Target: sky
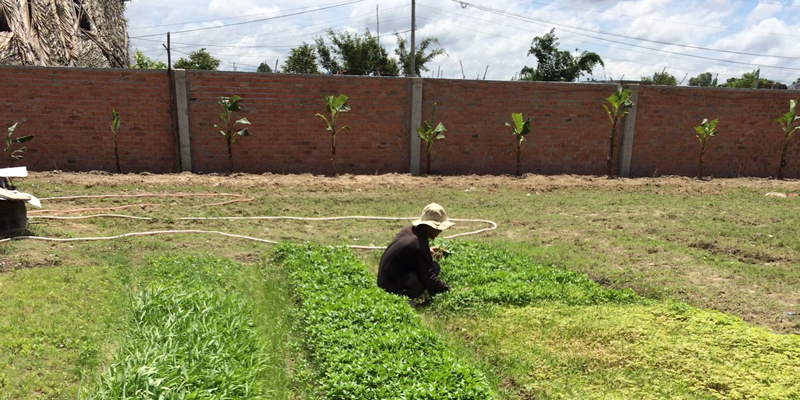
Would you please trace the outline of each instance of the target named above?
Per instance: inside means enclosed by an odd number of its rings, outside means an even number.
[[[636,80],[665,70],[686,86],[690,78],[709,71],[721,81],[759,69],[761,77],[788,84],[800,77],[800,0],[519,0],[497,1],[416,0],[416,40],[434,36],[447,54],[431,60],[422,76],[455,79],[511,80],[525,66],[536,67],[536,58],[527,55],[533,39],[555,29],[560,49],[576,53],[588,51],[597,53],[606,63],[579,80]],[[220,70],[253,71],[262,63],[280,68],[292,48],[324,36],[327,29],[363,34],[368,29],[393,56],[397,41],[395,32],[410,41],[412,0],[207,0],[130,0],[126,10],[131,50],[138,49],[154,60],[166,61],[166,33],[170,31],[173,62],[203,47],[221,61]]]

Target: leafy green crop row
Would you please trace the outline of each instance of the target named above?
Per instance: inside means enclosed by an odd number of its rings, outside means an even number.
[[[234,262],[209,258],[190,258],[170,259],[162,258],[152,262],[143,275],[153,279],[133,300],[133,316],[127,337],[118,353],[117,360],[103,376],[100,386],[88,397],[92,399],[156,398],[161,399],[260,399],[257,377],[265,369],[265,353],[258,330],[254,326],[252,301],[232,291],[225,291],[223,277],[227,270],[235,266]]]
[[[476,318],[466,315],[449,318],[448,323],[461,338],[468,335],[470,344],[490,363],[497,366],[505,381],[514,383],[504,389],[521,398],[598,400],[605,399],[686,399],[721,400],[770,399],[775,400],[800,399],[800,337],[796,335],[777,335],[759,327],[750,326],[737,317],[669,301],[660,301],[649,304],[572,306],[556,304],[545,304],[528,307],[499,307],[493,315]]]
[[[423,327],[422,322],[402,298],[385,292],[376,286],[373,278],[350,250],[329,248],[313,245],[282,244],[276,249],[276,257],[288,270],[290,283],[300,301],[301,325],[306,337],[307,346],[318,373],[320,397],[330,399],[489,399],[496,397],[485,376],[473,366],[461,364],[438,336]]]
[[[533,305],[545,302],[551,303],[555,302],[566,305],[586,305],[612,303],[619,304],[635,303],[640,300],[632,290],[615,291],[603,288],[586,277],[567,270],[550,266],[537,265],[528,258],[482,244],[456,241],[447,244],[450,255],[441,262],[443,280],[452,286],[454,290],[436,297],[435,303],[438,309],[454,311],[477,309],[492,305],[515,306]]]

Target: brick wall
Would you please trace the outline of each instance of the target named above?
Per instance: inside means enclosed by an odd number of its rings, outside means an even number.
[[[800,99],[798,91],[768,90],[718,89],[677,87],[641,86],[639,94],[631,168],[631,176],[673,175],[696,176],[698,170],[700,147],[693,128],[705,119],[720,118],[718,126],[719,134],[708,141],[705,159],[704,175],[719,177],[753,176],[760,177],[775,176],[779,165],[784,135],[775,119],[787,111],[790,99]],[[785,177],[800,177],[800,146],[795,143],[799,138],[794,138],[789,147]]]
[[[188,107],[193,172],[206,173],[228,171],[225,141],[216,131],[219,97],[234,94],[244,97],[242,115],[250,118],[252,137],[242,138],[233,150],[236,171],[254,172],[330,174],[330,136],[315,113],[326,113],[323,94],[348,94],[352,111],[341,116],[339,124],[353,127],[337,136],[338,173],[369,174],[409,171],[411,81],[401,78],[275,75],[248,73],[187,71]],[[169,83],[165,71],[21,67],[0,67],[0,129],[19,121],[18,135],[35,134],[21,163],[32,170],[115,171],[109,123],[112,107],[120,113],[122,121],[118,141],[123,172],[175,172],[178,168],[169,97]],[[445,123],[447,138],[434,144],[432,174],[513,174],[515,169],[514,137],[505,125],[512,112],[521,112],[533,120],[533,130],[523,145],[522,173],[604,175],[609,121],[601,105],[615,85],[424,79],[423,84],[422,119],[429,120],[432,103],[437,102],[436,121]],[[783,135],[774,119],[787,110],[789,98],[800,99],[800,92],[641,86],[639,92],[631,168],[631,176],[696,175],[699,147],[692,128],[706,118],[720,118],[720,135],[711,139],[707,153],[705,174],[720,177],[774,175],[777,170]],[[786,177],[800,178],[800,145],[791,144]],[[425,153],[423,148],[419,170],[425,171]]]
[[[84,171],[95,170],[116,171],[110,127],[112,107],[120,114],[121,120],[118,142],[121,168],[125,172],[149,171],[158,173],[176,171],[176,158],[170,110],[169,89],[166,71],[21,67],[0,67],[0,132],[6,135],[6,127],[19,122],[15,135],[23,136],[33,134],[35,138],[25,144],[28,149],[15,165],[25,165],[31,170],[49,170]]]
[[[514,174],[516,169],[515,137],[504,122],[511,122],[511,112],[519,112],[532,121],[532,130],[523,143],[520,171],[547,174],[588,174],[601,175],[605,173],[609,128],[606,114],[600,104],[617,86],[556,83],[468,81],[462,80],[425,80],[423,92],[423,120],[429,120],[432,103],[437,102],[436,121],[442,121],[447,129],[446,139],[436,142],[432,152],[431,172],[435,174]],[[425,154],[423,149],[420,171],[425,171]]]
[[[226,143],[214,127],[218,120],[220,96],[240,95],[244,100],[242,113],[252,123],[250,135],[233,146],[234,170],[255,173],[303,173],[328,174],[332,173],[331,158],[331,138],[323,120],[314,115],[318,113],[328,116],[323,95],[347,94],[352,111],[340,115],[337,126],[349,125],[352,129],[343,131],[336,136],[337,168],[338,173],[365,174],[407,172],[409,164],[408,136],[410,85],[407,79],[328,76],[270,75],[248,73],[205,72],[189,71],[188,80],[190,124],[193,170],[197,172],[228,172]]]

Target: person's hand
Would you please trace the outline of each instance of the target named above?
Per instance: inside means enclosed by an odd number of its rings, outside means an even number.
[[[448,253],[446,250],[440,247],[436,246],[430,248],[431,255],[434,260],[438,261],[444,258]]]

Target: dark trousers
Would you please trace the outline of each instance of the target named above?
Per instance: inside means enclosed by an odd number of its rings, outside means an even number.
[[[390,290],[391,292],[403,295],[413,299],[422,295],[425,290],[423,283],[415,272],[410,272],[397,278],[392,282],[393,290]],[[437,261],[433,262],[435,272],[437,276],[441,273],[441,268]]]

